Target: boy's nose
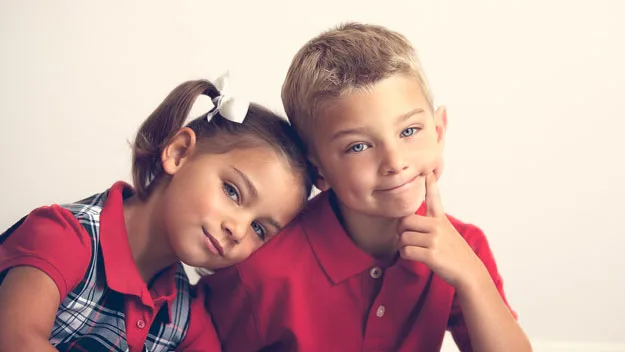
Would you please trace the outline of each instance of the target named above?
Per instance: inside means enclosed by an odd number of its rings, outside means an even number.
[[[390,175],[397,174],[408,168],[408,164],[406,156],[401,151],[397,150],[386,150],[383,157],[382,162],[380,166],[380,171],[382,175]]]

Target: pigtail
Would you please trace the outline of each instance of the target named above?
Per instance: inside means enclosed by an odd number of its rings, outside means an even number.
[[[219,95],[217,88],[210,82],[203,80],[187,81],[175,88],[143,123],[138,132],[133,145],[133,180],[135,188],[140,199],[145,200],[148,196],[155,179],[162,173],[161,155],[163,150],[169,143],[171,139],[183,125],[188,116],[193,105],[198,96],[204,94],[213,99]]]

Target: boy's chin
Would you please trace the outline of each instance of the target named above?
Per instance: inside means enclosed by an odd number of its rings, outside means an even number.
[[[384,214],[385,217],[392,218],[402,218],[407,216],[414,215],[422,205],[425,199],[425,189],[419,189],[409,197],[399,198],[390,202],[384,206],[380,207],[379,211]]]
[[[419,205],[416,205],[416,206],[404,208],[393,209],[389,209],[383,212],[382,216],[388,218],[401,218],[413,215],[416,213],[419,208]]]
[[[414,215],[421,206],[424,200],[424,197],[418,197],[414,201],[406,202],[397,202],[393,204],[389,204],[380,207],[376,210],[377,216],[388,218],[402,218],[407,216]]]

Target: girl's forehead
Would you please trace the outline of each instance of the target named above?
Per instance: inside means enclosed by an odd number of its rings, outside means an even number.
[[[268,146],[245,149],[239,149],[231,151],[229,155],[224,155],[224,160],[234,173],[239,175],[246,183],[262,189],[257,189],[259,195],[263,195],[267,193],[271,190],[282,190],[282,184],[300,183],[301,179],[301,175],[297,172],[293,168],[286,157],[274,149]],[[293,193],[300,190],[291,186]]]

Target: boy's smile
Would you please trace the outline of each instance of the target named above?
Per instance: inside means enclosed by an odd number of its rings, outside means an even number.
[[[399,182],[397,185],[391,186],[386,187],[384,186],[381,188],[375,190],[374,192],[383,192],[391,194],[398,193],[404,191],[408,189],[415,184],[418,178],[424,176],[422,175],[417,175],[415,176],[408,179],[409,180]]]
[[[433,113],[416,79],[402,75],[396,75],[385,79],[374,85],[328,102],[316,121],[313,139],[312,161],[318,168],[320,175],[317,185],[320,189],[332,188],[341,204],[353,211],[376,217],[398,218],[412,214],[418,209],[425,197],[425,176],[440,169],[442,162],[442,151],[446,121],[445,111],[443,107]]]

